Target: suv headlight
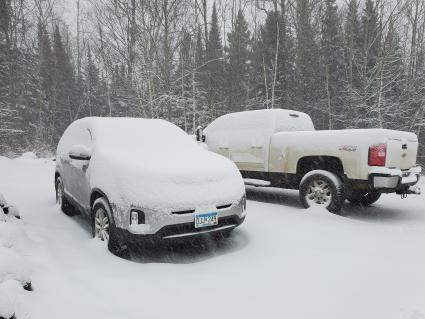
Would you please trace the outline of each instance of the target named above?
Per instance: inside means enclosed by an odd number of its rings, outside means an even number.
[[[246,194],[244,194],[239,201],[238,205],[242,208],[243,211],[246,211]]]

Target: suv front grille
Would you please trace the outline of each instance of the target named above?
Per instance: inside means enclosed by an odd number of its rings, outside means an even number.
[[[223,217],[218,219],[218,225],[200,228],[195,228],[194,222],[182,224],[166,226],[159,231],[158,234],[161,238],[165,237],[175,235],[190,233],[202,232],[208,230],[210,230],[221,227],[231,225],[237,226],[240,222],[238,216],[229,216]]]
[[[183,211],[176,211],[171,213],[174,214],[181,215],[184,214],[190,214],[195,212],[195,210],[185,210]]]

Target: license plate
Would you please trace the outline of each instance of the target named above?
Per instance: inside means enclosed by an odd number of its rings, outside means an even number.
[[[195,228],[199,228],[217,225],[218,223],[218,217],[217,212],[211,212],[209,213],[199,214],[195,215]]]

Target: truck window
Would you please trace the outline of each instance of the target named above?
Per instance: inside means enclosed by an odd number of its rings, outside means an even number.
[[[276,115],[275,131],[278,132],[302,131],[309,131],[314,130],[314,127],[310,117],[308,115],[301,113],[282,112],[278,112]]]

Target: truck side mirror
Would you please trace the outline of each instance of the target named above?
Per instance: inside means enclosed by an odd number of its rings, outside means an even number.
[[[199,142],[205,142],[205,135],[203,133],[203,128],[200,126],[198,126],[195,133],[196,135],[196,140]]]

